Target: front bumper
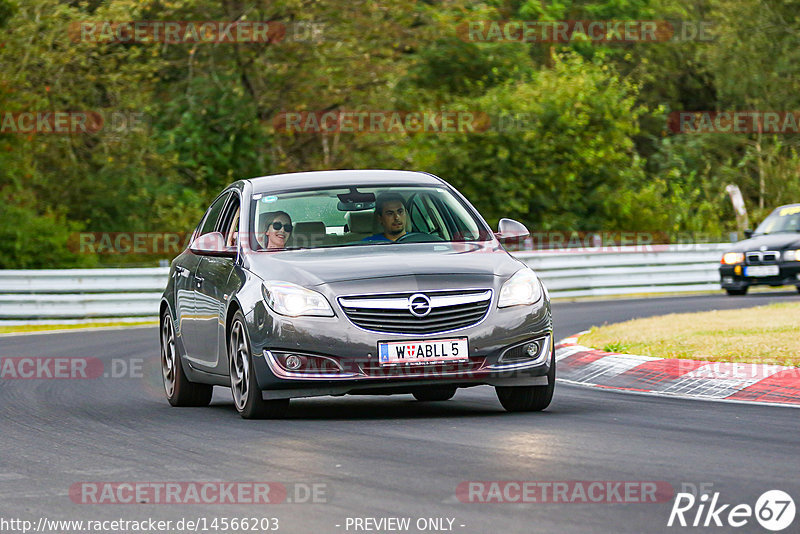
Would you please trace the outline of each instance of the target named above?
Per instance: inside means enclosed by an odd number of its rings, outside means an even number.
[[[779,262],[779,274],[775,276],[760,277],[744,276],[746,265],[739,264],[735,265],[720,265],[719,270],[721,287],[724,289],[743,289],[747,287],[759,285],[779,286],[786,285],[800,285],[800,262]]]
[[[344,316],[291,318],[276,315],[266,308],[255,308],[251,323],[264,325],[251,334],[253,350],[253,370],[264,398],[270,399],[352,394],[388,394],[409,392],[421,386],[452,386],[465,387],[477,385],[509,386],[548,385],[548,371],[554,366],[552,326],[550,306],[545,297],[537,306],[497,309],[494,300],[485,318],[473,326],[449,332],[414,336],[373,332],[357,327]],[[467,360],[462,362],[411,366],[381,366],[377,359],[379,341],[421,341],[456,337],[468,338],[469,352]],[[288,353],[324,357],[339,362],[339,370],[297,373],[286,370],[278,356]],[[539,340],[541,349],[535,356],[523,360],[499,361],[502,355],[511,349],[534,340]]]
[[[428,386],[450,386],[467,387],[479,385],[504,386],[548,386],[548,372],[554,363],[553,358],[554,353],[552,335],[548,334],[542,351],[537,358],[526,361],[504,364],[488,364],[485,358],[473,358],[462,364],[412,366],[387,368],[354,366],[339,373],[292,373],[284,369],[271,351],[264,350],[261,358],[253,359],[257,368],[262,360],[273,377],[282,382],[278,384],[272,383],[270,388],[262,390],[262,398],[271,399],[353,394],[386,394],[411,393],[416,388]]]

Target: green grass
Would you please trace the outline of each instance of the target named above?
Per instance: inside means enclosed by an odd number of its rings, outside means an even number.
[[[722,362],[758,363],[800,366],[800,303],[778,303],[754,308],[668,315],[635,320],[593,328],[578,339],[581,345],[598,348],[605,351],[668,358],[689,359]]]

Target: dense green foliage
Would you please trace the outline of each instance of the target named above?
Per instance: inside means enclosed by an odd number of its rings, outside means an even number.
[[[184,232],[193,227],[208,203],[229,181],[280,172],[337,168],[401,168],[433,172],[460,188],[493,225],[502,216],[517,218],[534,230],[695,232],[724,237],[736,227],[725,185],[732,183],[741,187],[752,220],[759,220],[776,204],[800,201],[800,156],[795,135],[755,134],[676,134],[666,127],[669,112],[685,110],[799,110],[800,0],[619,0],[503,1],[431,0],[420,4],[401,0],[282,0],[250,3],[213,0],[0,0],[0,112],[95,111],[106,119],[100,132],[71,135],[0,133],[0,268],[83,266],[145,261],[139,256],[95,256],[74,250],[74,232]],[[466,39],[458,28],[471,20],[590,20],[594,19],[712,21],[712,39],[681,42],[569,43],[476,42]],[[459,110],[487,113],[492,126],[480,133],[290,133],[277,130],[273,119],[281,112],[326,110]],[[280,21],[288,28],[284,39],[272,42],[230,43],[120,43],[77,40],[70,26],[84,21]]]

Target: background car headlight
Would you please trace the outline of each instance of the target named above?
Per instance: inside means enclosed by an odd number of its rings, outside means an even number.
[[[500,291],[498,302],[499,308],[517,305],[530,305],[535,303],[541,299],[542,295],[542,289],[538,277],[531,269],[526,267],[518,271],[507,281],[503,285]]]
[[[277,281],[269,281],[262,284],[262,292],[265,300],[271,309],[280,314],[290,316],[325,316],[329,317],[334,315],[332,308],[325,297],[319,293],[289,282]]]
[[[722,259],[722,263],[730,265],[734,264],[743,263],[744,261],[744,253],[740,252],[728,252],[723,255]]]
[[[800,261],[800,250],[786,250],[783,254],[783,260],[786,261]]]

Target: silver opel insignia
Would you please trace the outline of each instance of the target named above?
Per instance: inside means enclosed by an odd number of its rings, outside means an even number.
[[[226,188],[212,203],[192,235],[191,245],[172,262],[169,281],[160,303],[161,364],[166,396],[173,406],[208,406],[214,385],[230,387],[236,410],[245,418],[280,417],[287,412],[291,398],[353,394],[411,394],[420,401],[450,400],[458,388],[485,385],[494,386],[501,405],[508,411],[538,411],[550,405],[555,383],[551,311],[547,291],[532,270],[509,254],[500,242],[527,237],[528,231],[518,222],[502,218],[496,235],[463,195],[443,180],[427,173],[384,170],[351,170],[284,174],[237,181]]]

